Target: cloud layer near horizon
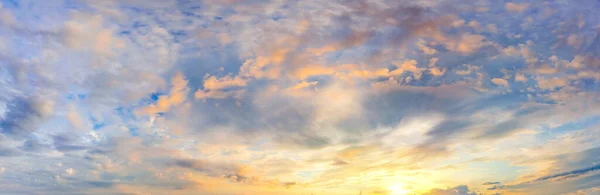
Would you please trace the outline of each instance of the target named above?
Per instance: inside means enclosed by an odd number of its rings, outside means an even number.
[[[95,1],[91,0],[61,1],[1,0],[0,5],[0,190],[10,194],[375,194],[391,195],[403,193],[436,195],[507,194],[592,194],[600,192],[600,141],[600,100],[598,96],[600,73],[600,21],[595,14],[600,2],[584,0],[575,4],[562,1],[407,1],[401,0],[266,1],[208,0],[198,1],[164,0]]]

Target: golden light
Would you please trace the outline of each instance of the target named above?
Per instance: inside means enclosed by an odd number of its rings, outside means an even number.
[[[405,188],[403,184],[395,184],[390,186],[389,185],[388,189],[391,193],[393,195],[405,195],[409,193],[410,191],[406,189]]]

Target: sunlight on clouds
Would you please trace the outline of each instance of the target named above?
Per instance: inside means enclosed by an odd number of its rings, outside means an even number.
[[[186,80],[182,73],[177,72],[171,80],[171,87],[170,91],[167,95],[163,95],[159,96],[155,104],[149,106],[139,111],[141,113],[152,115],[163,112],[169,111],[172,107],[177,106],[183,103],[186,99],[189,91]]]
[[[527,1],[511,2],[485,0],[479,1],[338,0],[262,1],[193,1],[159,0],[97,1],[0,1],[0,96],[0,189],[7,194],[185,194],[312,195],[321,194],[398,195],[595,194],[600,186],[599,147],[600,99],[598,95],[600,55],[599,21],[595,18],[598,2]]]

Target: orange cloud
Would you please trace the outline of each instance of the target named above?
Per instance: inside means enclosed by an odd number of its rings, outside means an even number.
[[[521,3],[523,4],[509,2],[505,4],[505,9],[511,12],[522,12],[527,9],[527,8],[529,5],[529,3]]]
[[[304,66],[299,68],[295,70],[293,74],[296,78],[301,79],[306,79],[306,78],[311,76],[326,75],[331,75],[341,70],[335,67],[331,67],[318,65],[310,65],[308,66]]]
[[[494,78],[490,81],[496,85],[503,86],[506,88],[509,88],[509,84],[508,81],[502,78]]]
[[[445,42],[446,47],[451,51],[455,51],[462,54],[468,54],[472,53],[483,46],[484,44],[484,37],[480,35],[475,35],[467,33],[468,34],[464,34],[457,39],[453,40],[449,40]]]
[[[567,83],[568,82],[564,79],[562,79],[554,77],[554,78],[549,79],[545,79],[541,78],[537,80],[538,82],[538,87],[542,89],[548,90],[552,90],[558,87],[562,87],[566,85]]]
[[[181,72],[177,72],[171,80],[171,89],[168,95],[164,95],[160,96],[156,103],[148,106],[139,110],[136,114],[144,114],[153,115],[162,112],[166,112],[170,111],[172,107],[177,106],[181,104],[186,100],[189,89],[187,85],[187,81]]]

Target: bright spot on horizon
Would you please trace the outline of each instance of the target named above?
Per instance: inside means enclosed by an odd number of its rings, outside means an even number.
[[[393,195],[406,195],[411,192],[410,191],[410,190],[405,189],[405,185],[401,183],[397,183],[397,184],[392,185],[388,187],[388,189],[391,193]]]

